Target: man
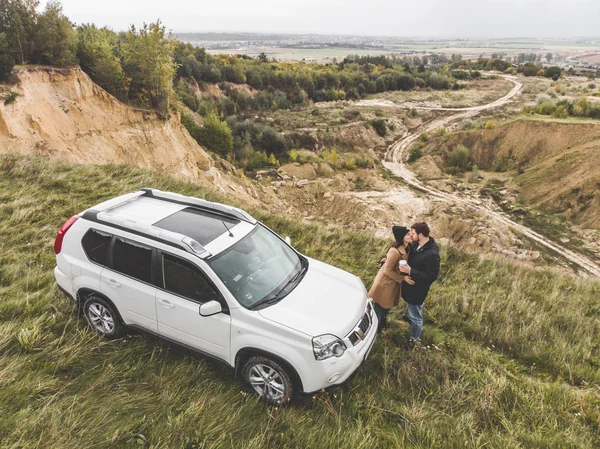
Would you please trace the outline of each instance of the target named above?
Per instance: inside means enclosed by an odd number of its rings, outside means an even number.
[[[409,234],[413,242],[410,247],[407,265],[400,265],[400,271],[409,275],[410,279],[404,281],[401,288],[401,296],[407,304],[407,316],[411,325],[409,345],[414,346],[419,340],[423,325],[422,309],[431,285],[438,278],[440,267],[439,247],[431,236],[429,226],[422,221],[413,225]]]

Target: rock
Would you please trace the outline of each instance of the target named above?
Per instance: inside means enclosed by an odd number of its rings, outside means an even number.
[[[332,196],[331,192],[325,192],[323,196],[323,198],[330,198]]]
[[[530,255],[530,257],[532,260],[536,260],[540,258],[541,254],[539,251],[532,251]]]
[[[570,241],[570,239],[566,237],[561,237],[559,240],[563,243],[569,243]]]
[[[306,179],[301,179],[303,180],[299,180],[296,184],[296,186],[300,188],[305,186],[309,184],[309,181]]]
[[[471,237],[468,241],[469,245],[475,245],[476,243],[476,239],[475,237]]]
[[[505,195],[509,192],[506,190],[502,190],[498,192],[500,195]]]

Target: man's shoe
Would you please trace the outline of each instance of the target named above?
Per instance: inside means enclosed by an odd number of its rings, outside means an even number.
[[[410,351],[411,351],[421,346],[421,344],[420,340],[417,340],[409,339],[406,343],[404,347],[405,350]]]

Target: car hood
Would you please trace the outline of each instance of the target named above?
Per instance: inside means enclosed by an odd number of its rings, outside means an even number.
[[[340,269],[313,259],[309,259],[309,267],[307,272],[298,286],[280,302],[259,311],[263,317],[311,336],[315,336],[329,333],[343,338],[354,328],[364,314],[367,302],[367,292],[360,278]]]

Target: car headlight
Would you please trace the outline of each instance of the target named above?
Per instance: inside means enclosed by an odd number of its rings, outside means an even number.
[[[313,338],[312,340],[314,355],[316,360],[324,360],[333,357],[339,357],[343,355],[346,349],[346,347],[342,340],[331,334],[325,334]]]

